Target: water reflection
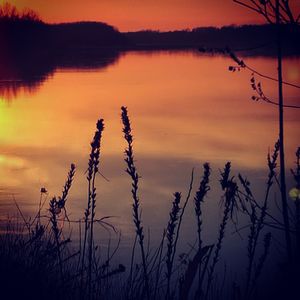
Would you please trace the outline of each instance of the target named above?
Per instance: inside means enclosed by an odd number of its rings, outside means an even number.
[[[119,62],[102,72],[95,68],[75,71],[71,60],[59,63],[34,94],[16,93],[17,100],[10,103],[0,102],[0,186],[1,216],[15,210],[12,200],[12,193],[24,211],[29,213],[37,208],[40,188],[46,186],[50,196],[60,195],[70,162],[75,162],[78,167],[68,206],[72,219],[82,217],[86,201],[86,174],[89,146],[98,117],[105,119],[102,154],[101,171],[110,182],[99,178],[97,212],[99,216],[112,215],[117,216],[114,222],[119,225],[125,235],[131,231],[131,212],[130,183],[124,171],[123,152],[125,145],[121,134],[120,107],[124,105],[128,106],[134,129],[136,157],[141,176],[141,196],[145,222],[158,234],[167,221],[172,194],[176,191],[186,191],[192,167],[198,167],[198,179],[200,175],[200,166],[205,160],[213,163],[215,185],[217,186],[218,171],[228,160],[232,161],[235,173],[241,172],[247,176],[259,194],[263,191],[266,173],[266,153],[277,139],[277,108],[263,103],[257,103],[250,100],[252,91],[249,85],[250,74],[243,72],[229,73],[228,67],[232,62],[227,58],[195,55],[191,53],[169,53],[159,52],[150,56],[146,53],[128,53],[119,59],[119,55],[112,57],[110,62],[103,63],[98,56],[98,67],[104,67],[114,62]],[[286,109],[286,152],[288,168],[294,163],[294,153],[299,143],[299,111]],[[274,59],[250,58],[247,64],[272,75],[277,73]],[[285,80],[299,82],[299,59],[287,59],[285,63]],[[210,196],[208,215],[212,221],[211,228],[215,228],[215,220],[218,216],[217,206],[220,192],[216,187],[216,192]],[[300,91],[285,87],[286,100],[297,103]],[[272,98],[276,98],[276,84],[263,82],[267,94]],[[80,66],[87,66],[97,60],[96,56]],[[192,226],[191,221],[185,227],[187,233]],[[212,231],[208,230],[207,234],[211,237]]]
[[[16,55],[5,53],[0,54],[0,98],[9,101],[17,98],[20,93],[26,93],[31,94],[37,91],[43,82],[53,75],[57,69],[70,69],[74,70],[79,69],[95,69],[99,70],[104,69],[117,62],[121,54],[118,50],[109,50],[95,48],[91,49],[78,49],[71,52],[65,52],[57,53],[53,52],[45,54],[38,52],[32,52],[28,51],[20,52]]]

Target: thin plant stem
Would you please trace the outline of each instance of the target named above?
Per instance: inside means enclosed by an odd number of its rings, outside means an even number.
[[[201,180],[199,188],[194,198],[195,207],[195,211],[197,222],[198,245],[198,252],[200,252],[202,247],[202,240],[201,236],[202,226],[202,210],[201,205],[204,201],[204,199],[208,191],[210,190],[209,181],[210,171],[211,173],[210,167],[208,163],[203,164],[204,172],[202,180]],[[198,294],[200,295],[202,292],[201,270],[202,262],[202,258],[199,262],[198,271]]]
[[[147,268],[146,256],[144,246],[144,235],[142,223],[140,214],[139,210],[140,202],[138,194],[138,188],[139,176],[136,169],[134,161],[133,148],[133,137],[131,131],[131,126],[126,107],[122,106],[121,109],[122,112],[121,117],[123,124],[123,129],[124,137],[127,143],[127,147],[125,150],[125,161],[127,165],[126,171],[132,179],[132,190],[131,190],[133,201],[133,206],[132,204],[133,212],[133,220],[136,228],[136,232],[139,241],[141,252],[145,286],[147,296],[148,300],[150,298],[149,281],[148,273]]]
[[[279,142],[275,142],[274,151],[272,156],[268,155],[268,165],[269,171],[266,191],[263,205],[262,205],[259,219],[255,223],[255,220],[251,220],[252,224],[250,228],[251,233],[250,234],[248,248],[248,253],[249,261],[247,271],[246,295],[248,295],[251,280],[252,270],[257,245],[259,236],[262,229],[264,225],[264,222],[266,215],[268,200],[271,189],[275,176],[275,172],[277,164],[277,160],[279,149]],[[254,214],[253,217],[254,219]]]
[[[170,214],[170,218],[168,223],[166,235],[167,239],[167,249],[166,262],[167,270],[166,274],[167,278],[167,283],[166,300],[170,299],[170,285],[173,266],[173,260],[172,258],[175,251],[174,245],[174,241],[175,231],[177,223],[180,210],[180,206],[181,194],[177,191],[174,195],[174,199],[172,204],[172,208]]]
[[[209,269],[207,284],[205,298],[207,300],[210,290],[211,285],[213,280],[215,268],[220,256],[220,252],[225,234],[225,230],[230,213],[231,209],[235,203],[235,199],[237,191],[237,184],[231,179],[229,179],[230,171],[230,163],[228,162],[225,166],[224,170],[221,174],[221,178],[220,182],[223,190],[225,190],[225,196],[224,194],[225,202],[222,222],[220,225],[218,239],[215,247],[215,251],[212,263]]]

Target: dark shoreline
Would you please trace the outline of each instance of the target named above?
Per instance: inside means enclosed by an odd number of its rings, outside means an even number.
[[[22,88],[33,90],[38,87],[40,83],[53,74],[57,68],[67,68],[84,69],[93,68],[102,69],[117,62],[122,55],[130,51],[147,52],[165,51],[169,52],[178,51],[192,51],[197,55],[229,55],[224,51],[227,47],[241,57],[276,57],[276,31],[273,25],[248,25],[237,27],[233,26],[218,28],[209,27],[190,30],[163,32],[144,30],[145,31],[121,33],[112,26],[98,22],[85,22],[58,24],[47,24],[40,21],[4,21],[0,19],[0,40],[3,44],[0,48],[0,95],[7,99],[13,99],[18,90]],[[283,56],[288,57],[300,56],[300,39],[296,38],[300,35],[300,26],[283,26]]]
[[[148,30],[143,30],[135,32],[120,32],[112,26],[101,22],[84,22],[53,24],[46,24],[41,21],[37,22],[31,21],[5,21],[0,19],[0,40],[2,43],[0,50],[0,58],[9,54],[18,56],[27,52],[51,56],[65,54],[74,51],[99,49],[121,51],[136,50],[186,50],[202,48],[211,49],[216,49],[229,48],[234,51],[246,50],[247,54],[252,55],[273,56],[276,52],[277,28],[273,25],[259,25],[225,26],[220,28],[210,27],[195,28],[190,30],[180,30],[163,32]],[[283,56],[300,55],[300,26],[296,25],[282,25],[282,34]]]

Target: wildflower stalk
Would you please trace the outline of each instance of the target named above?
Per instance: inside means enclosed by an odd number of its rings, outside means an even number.
[[[89,218],[91,211],[91,190],[93,171],[93,150],[92,148],[88,165],[87,175],[88,185],[88,197],[87,208],[85,209],[84,218],[84,225],[85,223],[84,233],[82,254],[82,271],[84,270],[84,266],[86,247],[87,239],[88,235],[89,225]]]
[[[187,196],[183,205],[181,209],[181,213],[180,214],[177,228],[175,237],[174,246],[174,250],[172,254],[172,261],[174,261],[177,247],[177,245],[179,238],[180,230],[182,222],[186,207],[189,201],[191,194],[193,186],[194,176],[194,169],[192,169],[191,177],[189,187]]]
[[[208,296],[213,279],[214,273],[215,268],[220,256],[220,252],[225,234],[225,230],[230,213],[231,209],[235,204],[235,200],[237,189],[237,184],[231,179],[229,179],[231,165],[229,161],[225,166],[224,170],[221,174],[221,178],[220,182],[223,190],[225,190],[225,196],[224,194],[225,201],[222,221],[220,225],[218,239],[216,245],[212,263],[209,269],[208,274],[208,278],[206,290],[205,299],[208,299]]]
[[[150,296],[149,281],[147,267],[146,256],[144,246],[144,237],[143,228],[139,211],[140,202],[138,194],[138,186],[139,176],[136,169],[134,161],[133,148],[133,137],[131,131],[131,126],[126,107],[122,106],[121,108],[122,114],[121,112],[121,117],[123,124],[123,129],[124,137],[127,143],[127,147],[125,150],[125,161],[127,165],[126,171],[132,179],[132,190],[131,190],[133,201],[132,207],[133,209],[133,220],[136,228],[136,232],[139,241],[141,252],[144,275],[145,287],[148,300]]]
[[[94,226],[94,222],[96,202],[96,191],[95,182],[96,176],[99,170],[100,155],[101,139],[104,128],[103,118],[97,121],[97,129],[93,140],[91,144],[91,150],[90,159],[93,163],[93,168],[91,184],[91,188],[89,192],[91,204],[91,210],[90,229],[89,244],[88,267],[88,272],[89,294],[90,299],[91,297],[91,293],[92,271],[93,251],[94,239],[93,232]]]
[[[58,197],[58,201],[54,196],[50,201],[49,206],[50,206],[49,210],[50,214],[50,222],[52,226],[52,229],[56,245],[58,256],[60,271],[61,278],[63,281],[63,266],[60,246],[61,248],[60,238],[62,231],[62,230],[58,228],[58,220],[57,218],[63,208],[65,211],[65,205],[70,188],[71,188],[75,173],[75,165],[71,163],[70,171],[68,172],[68,176],[62,191],[62,196]]]
[[[67,199],[68,194],[70,189],[71,188],[75,173],[75,164],[72,163],[70,167],[70,169],[68,173],[67,179],[64,185],[61,197],[58,197],[58,199],[56,203],[58,214],[60,214],[63,209],[64,211],[64,219],[65,217],[68,221],[68,218],[65,206]]]
[[[275,142],[274,151],[271,157],[269,152],[267,158],[268,162],[269,174],[268,173],[267,187],[263,205],[261,208],[259,219],[256,221],[254,220],[255,216],[252,215],[253,220],[250,220],[252,224],[250,228],[250,233],[248,245],[248,253],[249,261],[247,269],[246,295],[248,295],[249,290],[251,281],[252,271],[255,255],[258,239],[261,231],[264,225],[264,221],[266,216],[267,210],[267,205],[270,191],[273,184],[273,181],[276,174],[276,170],[278,154],[279,150],[279,141]],[[253,210],[252,214],[256,213]]]
[[[61,208],[65,208],[65,204],[67,200],[67,198],[70,188],[71,188],[75,173],[75,168],[76,170],[75,164],[72,163],[70,167],[70,169],[68,173],[67,179],[63,188],[62,195],[59,199],[59,204]]]
[[[210,190],[209,181],[210,171],[211,173],[210,167],[208,163],[203,164],[204,172],[202,180],[201,180],[199,188],[194,198],[195,207],[195,211],[197,222],[198,245],[198,250],[199,254],[201,252],[202,244],[201,232],[202,228],[202,212],[201,203],[203,203],[206,195],[209,190]],[[201,272],[202,262],[202,258],[199,262],[198,273],[198,293],[200,296],[202,289]]]
[[[103,119],[99,119],[96,126],[97,128],[95,132],[94,137],[91,143],[91,150],[88,165],[87,175],[88,185],[88,198],[87,207],[85,211],[84,221],[85,225],[84,233],[83,246],[81,256],[81,286],[83,283],[83,277],[85,266],[85,260],[87,243],[87,239],[89,238],[88,249],[88,279],[88,286],[89,298],[91,298],[92,264],[93,256],[92,258],[93,250],[93,232],[96,202],[96,191],[95,182],[96,176],[99,170],[100,154],[101,140],[104,127]],[[84,290],[82,287],[82,292]]]
[[[172,260],[173,252],[175,251],[174,247],[174,243],[175,231],[179,215],[180,210],[179,203],[180,205],[181,195],[179,192],[175,192],[177,193],[174,193],[174,199],[172,204],[172,208],[170,214],[170,218],[168,223],[166,236],[167,238],[167,249],[166,262],[167,270],[166,274],[167,280],[167,285],[166,300],[170,299],[170,284],[173,266],[173,258]]]

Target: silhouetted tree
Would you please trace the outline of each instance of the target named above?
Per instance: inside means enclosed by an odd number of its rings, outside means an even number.
[[[287,253],[289,262],[292,260],[292,250],[290,232],[289,216],[286,189],[285,168],[284,145],[284,113],[283,109],[284,105],[283,92],[282,65],[282,24],[299,25],[300,15],[295,15],[290,5],[289,0],[234,0],[232,1],[247,8],[261,15],[268,23],[276,25],[277,31],[277,59],[278,71],[277,75],[278,81],[278,95],[279,103],[278,101],[279,113],[279,132],[280,154],[280,185],[282,205],[282,211],[285,229],[285,233]]]
[[[9,3],[4,3],[4,4],[0,6],[0,21],[21,21],[38,22],[42,22],[40,18],[36,12],[31,9],[27,8],[23,9],[22,11],[18,11],[16,7],[13,5]]]

